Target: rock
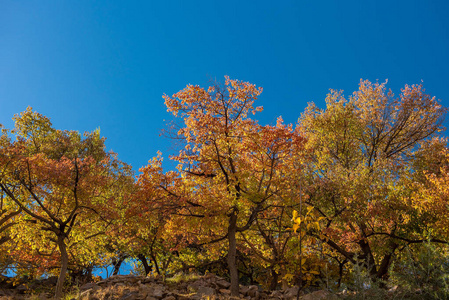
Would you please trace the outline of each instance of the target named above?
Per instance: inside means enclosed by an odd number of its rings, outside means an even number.
[[[219,292],[224,295],[230,295],[231,293],[229,289],[219,289]]]
[[[122,300],[133,300],[138,299],[138,292],[128,292],[130,293],[125,293],[125,295],[124,295],[119,299]]]
[[[154,290],[154,287],[150,285],[140,285],[138,289],[139,289],[140,294],[145,295],[152,295]]]
[[[175,289],[173,291],[175,292],[177,290],[186,290],[188,285],[186,282],[181,282],[175,285]]]
[[[147,277],[145,278],[142,280],[141,279],[141,283],[145,284],[148,283],[152,283],[156,282],[155,278]]]
[[[161,285],[155,285],[154,288],[154,290],[152,294],[153,294],[152,296],[158,299],[162,299],[164,295],[164,293],[165,287]]]
[[[283,299],[283,295],[281,291],[275,290],[277,291],[273,291],[269,296],[270,299]]]
[[[239,290],[241,294],[246,295],[247,295],[248,290],[249,292],[249,287],[247,286],[240,286]]]
[[[189,288],[190,286],[193,290],[197,291],[197,289],[201,286],[208,286],[208,283],[203,280],[204,279],[201,279],[197,280],[193,282],[189,283]]]
[[[259,289],[258,286],[254,285],[250,285],[252,286],[249,286],[247,294],[249,296],[252,298],[256,298],[259,293]]]
[[[220,288],[224,289],[228,289],[231,285],[230,283],[222,279],[217,281],[216,280],[216,285]]]
[[[253,300],[278,299],[296,299],[297,287],[288,288],[284,290],[270,291],[262,291],[260,287],[256,285],[244,286],[239,286],[239,296],[231,298],[230,283],[222,278],[209,273],[208,275],[195,280],[187,281],[176,283],[168,281],[167,283],[163,282],[161,278],[137,276],[123,275],[112,276],[103,280],[98,283],[89,283],[85,284],[80,287],[80,295],[75,299],[86,300],[115,299],[120,300],[172,300],[221,299],[249,299]],[[20,295],[19,290],[25,290],[27,294],[31,292],[28,285],[23,284],[19,289],[14,288],[3,290],[0,284],[0,299],[27,299],[25,295]],[[302,295],[301,300],[331,300],[338,299],[338,297],[324,290]],[[47,300],[51,298],[51,295],[42,298],[40,294],[37,299]]]
[[[215,279],[218,277],[214,274],[212,273],[208,273],[204,275],[203,278],[206,279]]]
[[[290,300],[295,300],[297,297],[298,289],[300,288],[296,287],[291,287],[287,289],[286,289],[284,293],[284,298]]]
[[[215,295],[215,289],[214,289],[210,287],[203,286],[199,286],[197,292],[199,295],[204,296],[210,296]]]
[[[300,300],[335,300],[339,298],[336,295],[332,294],[327,291],[323,290],[318,290],[320,291],[316,291],[309,294],[303,295],[305,296],[300,297]]]
[[[97,284],[95,283],[87,283],[85,284],[80,287],[80,291],[85,291],[90,289],[94,289],[98,288]]]
[[[166,293],[164,299],[168,297],[176,295],[172,292],[170,291]]]

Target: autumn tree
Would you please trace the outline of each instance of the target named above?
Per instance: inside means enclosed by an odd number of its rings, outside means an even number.
[[[444,141],[428,142],[438,135],[446,111],[435,98],[425,94],[421,85],[405,87],[399,97],[395,97],[391,91],[386,91],[385,85],[361,80],[359,89],[347,100],[340,91],[331,90],[326,99],[326,109],[320,109],[311,103],[300,118],[301,133],[307,138],[307,148],[311,154],[304,170],[306,181],[307,204],[314,208],[324,218],[322,230],[310,230],[309,234],[319,239],[342,257],[353,263],[360,259],[373,277],[380,278],[387,276],[389,268],[396,252],[403,248],[404,244],[416,243],[428,240],[446,243],[449,239],[448,234],[435,235],[437,228],[426,222],[426,215],[438,215],[437,219],[442,217],[437,208],[441,202],[441,197],[428,198],[432,205],[421,200],[417,204],[414,197],[420,176],[430,164],[421,159],[424,144],[428,145],[427,153],[434,153],[438,149],[444,148]]]
[[[231,295],[238,295],[238,283],[239,279],[236,260],[238,234],[246,231],[252,226],[260,213],[270,208],[277,184],[283,178],[276,172],[279,166],[292,150],[300,151],[303,140],[292,127],[284,124],[280,118],[276,126],[261,126],[249,116],[263,109],[252,105],[263,90],[249,83],[227,78],[224,86],[214,85],[206,90],[198,86],[189,85],[183,90],[170,97],[164,96],[168,111],[182,119],[183,123],[176,135],[185,141],[185,148],[172,158],[179,163],[178,167],[179,179],[174,185],[166,188],[168,196],[161,206],[167,207],[172,202],[174,209],[168,225],[174,230],[181,230],[183,238],[197,245],[207,245],[227,241],[227,260],[231,282]],[[152,167],[144,170],[139,182],[149,181],[152,176],[148,175]]]
[[[177,173],[173,171],[163,173],[162,166],[162,157],[159,155],[149,161],[149,165],[139,170],[143,173],[139,176],[139,181],[135,186],[132,195],[126,203],[126,208],[120,221],[114,227],[112,235],[116,250],[124,256],[131,257],[139,261],[146,275],[153,271],[159,274],[165,273],[169,271],[169,266],[173,259],[172,250],[177,244],[170,241],[171,231],[167,234],[165,228],[166,223],[173,209],[174,203],[170,203],[169,198],[173,197],[167,192],[172,189],[173,185],[177,180]]]
[[[82,135],[75,131],[55,130],[48,118],[28,108],[25,112],[14,117],[15,127],[11,132],[17,139],[3,144],[0,151],[0,166],[2,174],[0,181],[0,188],[3,194],[20,209],[23,216],[22,221],[14,227],[15,238],[21,241],[24,246],[23,251],[33,250],[45,259],[60,259],[60,272],[54,298],[61,298],[63,285],[69,263],[70,255],[78,261],[87,262],[96,258],[108,227],[114,219],[114,208],[118,207],[123,196],[120,187],[132,181],[130,169],[127,165],[117,160],[115,154],[105,151],[104,139],[99,136],[99,130]]]
[[[14,245],[8,245],[8,243],[12,241],[13,238],[11,230],[11,227],[17,224],[17,219],[20,215],[21,209],[2,192],[0,192],[0,259],[0,272],[4,272],[14,261],[8,256],[8,249],[10,252]],[[0,125],[0,129],[3,131],[0,137],[0,147],[3,147],[10,142],[10,137],[8,137],[7,130]]]
[[[419,161],[420,166],[415,164],[416,168],[421,171],[413,177],[410,183],[414,188],[413,194],[409,201],[410,206],[416,210],[417,220],[419,220],[420,231],[428,232],[430,240],[439,241],[449,241],[449,220],[447,217],[449,213],[449,148],[440,146],[446,144],[446,139],[435,139],[422,147],[418,153],[416,161]],[[433,149],[437,149],[437,153],[428,153]],[[411,219],[410,222],[416,226],[415,220]],[[423,163],[425,168],[422,171]]]

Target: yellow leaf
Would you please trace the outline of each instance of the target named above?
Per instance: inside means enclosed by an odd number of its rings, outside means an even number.
[[[299,227],[299,225],[300,224],[296,223],[293,225],[293,229],[295,233],[296,233]]]
[[[314,207],[311,206],[307,207],[307,215],[314,209],[312,208]]]
[[[287,281],[288,281],[292,280],[294,276],[292,275],[294,274],[287,274],[285,275],[284,275],[283,279]]]
[[[292,221],[294,221],[296,218],[298,214],[296,210],[294,210],[293,213]]]

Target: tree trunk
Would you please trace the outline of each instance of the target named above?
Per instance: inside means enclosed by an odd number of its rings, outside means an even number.
[[[237,215],[234,210],[231,214],[229,221],[228,234],[228,239],[229,245],[228,256],[227,261],[230,275],[231,283],[230,291],[232,296],[239,297],[239,282],[237,266],[236,261],[236,237],[237,219]]]
[[[65,242],[64,241],[64,236],[62,235],[63,236],[58,236],[58,246],[60,251],[61,257],[61,268],[56,287],[55,294],[54,298],[60,300],[58,299],[62,299],[63,293],[63,286],[68,266],[68,255]]]
[[[337,285],[337,288],[340,288],[341,284],[343,278],[344,266],[347,262],[346,258],[343,262],[339,262],[339,277]]]
[[[391,241],[390,245],[391,249],[389,253],[385,254],[381,262],[378,270],[377,271],[377,277],[383,279],[388,279],[388,273],[394,253],[398,246],[399,245]]]
[[[274,265],[271,269],[271,274],[272,276],[270,286],[270,290],[276,290],[278,282],[278,274],[274,269]]]
[[[161,275],[160,269],[158,263],[158,262],[155,255],[153,254],[151,254],[152,265],[151,265],[150,266],[150,271],[152,271],[152,267],[153,264],[155,266],[157,274],[160,275]],[[165,266],[164,269],[166,269]]]
[[[113,263],[114,269],[112,275],[117,275],[119,272],[119,270],[126,257],[125,255],[120,254],[118,260],[114,259],[113,258]]]
[[[148,275],[152,270],[152,266],[149,265],[147,260],[146,258],[143,254],[139,254],[138,257],[139,260],[141,261],[145,271],[145,275]]]

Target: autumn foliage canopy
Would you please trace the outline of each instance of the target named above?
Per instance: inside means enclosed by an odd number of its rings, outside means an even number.
[[[137,178],[126,163],[119,161],[116,154],[107,151],[98,130],[86,133],[53,129],[50,119],[30,109],[14,117],[15,127],[11,130],[4,129],[0,141],[0,267],[3,273],[32,276],[59,275],[56,297],[61,297],[64,280],[68,277],[79,280],[91,280],[94,268],[111,265],[117,273],[123,261],[134,262],[137,272],[168,276],[181,272],[212,272],[230,279],[232,295],[238,295],[239,284],[258,284],[271,289],[296,285],[301,287],[331,284],[336,288],[351,285],[355,266],[364,270],[375,281],[387,282],[404,259],[404,253],[419,253],[422,243],[431,243],[445,252],[449,241],[449,154],[442,124],[446,111],[435,98],[427,95],[421,85],[405,86],[398,97],[386,89],[386,83],[360,82],[359,90],[346,98],[341,91],[331,90],[326,99],[326,108],[319,108],[311,102],[299,118],[297,124],[285,124],[280,116],[275,124],[261,126],[256,118],[262,107],[255,105],[263,89],[255,85],[226,77],[224,84],[215,84],[206,89],[191,85],[171,96],[163,95],[168,112],[173,115],[174,127],[167,128],[166,136],[176,139],[183,146],[168,158],[178,163],[175,169],[164,171],[161,152],[140,169]]]

